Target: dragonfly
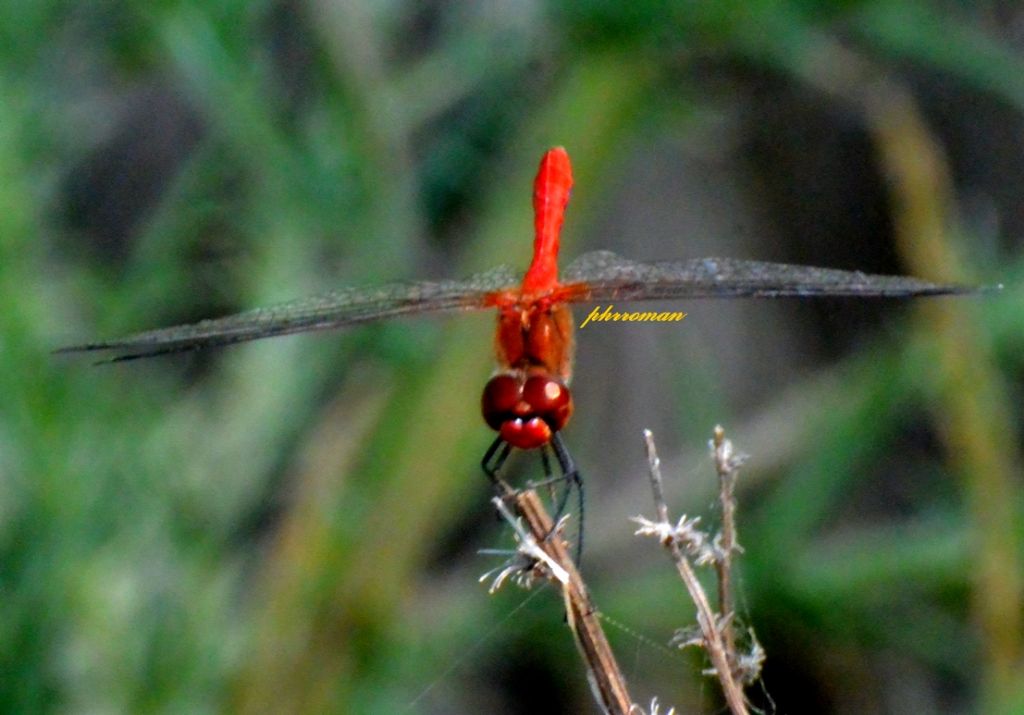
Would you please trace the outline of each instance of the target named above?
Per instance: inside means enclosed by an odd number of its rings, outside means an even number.
[[[552,148],[543,155],[533,187],[534,249],[532,261],[521,282],[512,268],[499,267],[462,280],[403,282],[371,288],[343,288],[319,296],[189,324],[140,332],[117,338],[61,348],[58,352],[106,352],[105,362],[118,362],[309,331],[328,330],[402,316],[496,309],[495,372],[484,387],[481,403],[484,420],[497,434],[482,461],[483,471],[495,481],[512,449],[540,450],[546,476],[551,477],[547,450],[551,450],[567,483],[577,484],[582,504],[582,480],[561,436],[574,411],[569,387],[573,360],[573,321],[569,305],[583,302],[752,297],[756,298],[840,296],[861,297],[909,297],[966,293],[976,289],[967,286],[934,283],[910,277],[877,275],[854,271],[725,258],[703,258],[680,261],[638,262],[604,250],[582,254],[559,275],[558,260],[561,230],[573,182],[569,156],[563,147]]]

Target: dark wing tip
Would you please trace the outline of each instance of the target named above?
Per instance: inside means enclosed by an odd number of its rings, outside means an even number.
[[[188,344],[169,345],[146,347],[139,344],[132,345],[115,342],[92,343],[64,346],[51,351],[51,355],[59,355],[90,352],[111,351],[117,354],[94,361],[92,365],[101,365],[118,363],[170,354],[185,352],[197,349],[198,345]]]
[[[91,352],[97,352],[107,350],[115,350],[117,347],[106,343],[87,343],[74,345],[64,346],[51,350],[50,354],[55,356]],[[91,365],[97,365],[108,364],[126,359],[117,355],[92,362]]]
[[[86,343],[88,344],[83,344],[64,346],[51,350],[52,355],[82,352],[86,352],[110,349],[109,345],[105,343]]]

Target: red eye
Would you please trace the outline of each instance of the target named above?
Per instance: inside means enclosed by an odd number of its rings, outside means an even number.
[[[484,389],[482,399],[482,410],[484,418],[488,425],[496,431],[500,431],[503,422],[512,418],[517,404],[522,398],[522,388],[518,381],[512,376],[507,373],[491,377]]]
[[[570,393],[567,386],[560,380],[544,375],[534,375],[527,379],[523,387],[523,399],[532,407],[532,413],[544,419],[551,427],[553,431],[558,431],[564,427],[572,413],[572,402]]]

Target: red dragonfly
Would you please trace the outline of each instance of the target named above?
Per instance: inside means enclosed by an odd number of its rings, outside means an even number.
[[[346,288],[308,299],[180,326],[141,332],[116,339],[62,348],[60,352],[109,351],[113,362],[308,331],[330,329],[403,315],[497,308],[496,353],[498,368],[483,390],[482,407],[484,419],[498,434],[483,460],[484,470],[494,479],[512,448],[540,450],[549,476],[546,448],[551,446],[564,476],[579,484],[579,477],[560,436],[574,409],[569,386],[573,353],[573,323],[568,304],[580,302],[646,300],[678,298],[816,296],[903,297],[971,292],[964,286],[935,284],[912,278],[874,275],[840,270],[731,259],[707,258],[676,262],[635,262],[603,250],[584,254],[569,265],[560,279],[557,264],[560,231],[572,184],[570,160],[564,148],[556,147],[544,153],[534,185],[535,238],[533,260],[520,284],[512,270],[502,267],[459,281],[397,283],[369,289]]]

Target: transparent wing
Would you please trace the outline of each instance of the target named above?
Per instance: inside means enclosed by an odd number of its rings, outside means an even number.
[[[567,267],[562,277],[567,301],[626,300],[645,300],[679,298],[822,296],[901,297],[975,292],[977,288],[948,284],[937,284],[913,278],[867,274],[860,272],[733,259],[707,258],[676,262],[671,261],[644,263],[628,260],[606,250],[583,254]]]
[[[510,268],[500,267],[461,281],[394,283],[375,288],[345,288],[314,297],[195,323],[142,332],[115,339],[65,347],[56,352],[107,351],[115,354],[109,361],[114,362],[301,332],[330,329],[409,314],[450,312],[486,308],[491,293],[516,287],[517,277]]]

